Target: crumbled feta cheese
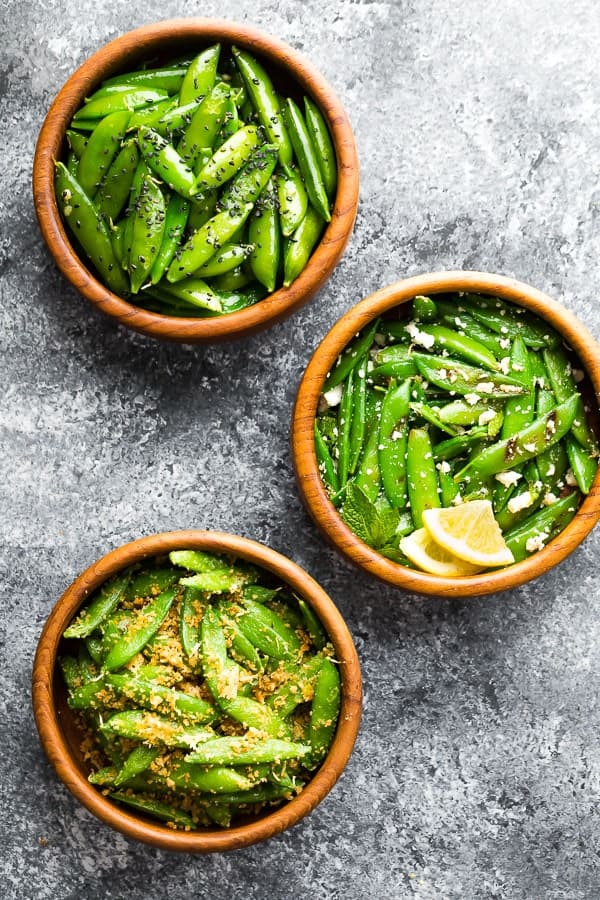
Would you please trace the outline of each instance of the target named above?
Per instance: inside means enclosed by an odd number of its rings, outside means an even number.
[[[385,335],[378,333],[377,332],[374,336],[374,342],[378,344],[380,346],[385,346],[387,342],[386,337]]]
[[[339,384],[333,388],[323,394],[325,400],[330,408],[337,406],[341,402],[343,390],[343,385]]]
[[[464,395],[464,398],[467,403],[472,406],[476,405],[481,399],[480,395],[475,393],[469,393]]]
[[[524,367],[522,364],[514,363],[513,363],[511,367],[513,371],[520,372],[524,371]]]
[[[505,487],[509,487],[518,483],[518,482],[522,477],[521,473],[517,472],[513,470],[510,470],[505,472],[501,472],[495,475],[495,480],[497,481]]]
[[[571,486],[575,486],[577,485],[577,481],[571,469],[569,469],[566,474],[565,479],[567,485]]]
[[[496,414],[495,410],[491,409],[488,409],[481,413],[478,419],[478,425],[481,426],[485,425],[490,422],[494,419]]]
[[[548,466],[547,471],[547,476],[550,477],[554,475],[556,471],[556,466],[552,463]]]
[[[454,320],[457,327],[460,328],[466,329],[467,326],[466,323],[461,320],[459,316],[456,316]]]
[[[509,394],[513,394],[522,393],[522,388],[517,385],[501,384],[500,387],[501,392]]]
[[[547,422],[546,427],[546,433],[550,435],[553,435],[556,431],[556,424],[554,419],[550,418]]]
[[[545,541],[547,540],[548,534],[543,531],[541,534],[534,537],[527,539],[525,547],[527,552],[531,553],[539,551],[543,549],[545,545]]]
[[[503,374],[508,375],[510,368],[510,357],[506,356],[501,359],[499,363],[499,367]]]
[[[500,330],[502,334],[507,334],[509,330],[508,327],[503,325]]]
[[[439,375],[440,379],[446,380],[448,376],[447,370],[444,368],[439,370]]]
[[[450,383],[455,383],[457,379],[457,375],[455,371],[451,370],[449,374],[448,379]]]
[[[505,350],[510,348],[510,339],[508,338],[503,338],[499,339],[499,344],[501,348]]]
[[[508,511],[514,514],[533,505],[534,499],[530,491],[526,491],[510,499],[507,505]]]
[[[543,389],[545,388],[545,378],[542,376],[534,376],[534,387],[538,386]]]
[[[523,447],[526,452],[531,453],[536,453],[537,451],[537,446],[535,443],[529,442],[531,443],[524,444]]]
[[[549,492],[544,495],[542,502],[542,505],[549,506],[557,502],[558,498],[553,492]]]
[[[464,501],[462,496],[459,492],[454,498],[452,502],[453,505],[456,506],[461,505]]]
[[[405,327],[413,342],[422,346],[430,350],[435,344],[435,338],[431,335],[420,331],[417,325],[414,321],[410,321]]]
[[[475,390],[485,394],[491,394],[494,390],[494,386],[492,382],[480,382],[475,386]]]
[[[451,471],[451,467],[449,463],[445,460],[444,460],[436,464],[436,468],[442,473],[447,474]]]
[[[585,375],[583,371],[579,369],[573,369],[572,372],[573,377],[576,383],[579,383],[584,379]]]
[[[396,430],[394,430],[391,435],[391,440],[396,441],[402,438],[403,436],[402,432],[400,432]]]
[[[382,444],[379,444],[378,447],[378,451],[383,451],[385,448],[386,447]]]

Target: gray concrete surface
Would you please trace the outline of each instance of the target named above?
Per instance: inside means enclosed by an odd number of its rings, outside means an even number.
[[[598,531],[559,569],[521,590],[470,602],[423,600],[383,587],[349,569],[322,541],[300,505],[290,464],[288,426],[297,383],[313,349],[339,315],[373,289],[408,274],[461,266],[513,274],[555,295],[600,337],[599,287],[600,9],[594,0],[501,0],[493,5],[474,0],[334,0],[330,5],[310,0],[209,0],[201,5],[139,0],[0,1],[0,103],[2,127],[0,395],[1,610],[0,893],[5,900],[244,898],[349,898],[581,900],[600,895],[599,613]],[[314,302],[289,321],[247,342],[207,349],[161,345],[116,327],[79,298],[56,271],[38,233],[30,192],[31,157],[43,116],[59,87],[80,62],[107,40],[143,22],[193,13],[242,19],[260,25],[305,51],[339,90],[354,124],[362,166],[361,206],[353,239],[342,264]],[[341,782],[311,818],[268,844],[209,858],[170,855],[132,843],[98,823],[61,787],[40,750],[30,708],[30,671],[38,634],[57,596],[84,567],[107,550],[144,533],[188,526],[216,527],[260,539],[299,561],[332,593],[356,638],[366,681],[364,720],[354,755]]]

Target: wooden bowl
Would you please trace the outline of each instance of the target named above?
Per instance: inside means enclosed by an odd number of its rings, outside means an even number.
[[[292,446],[297,482],[306,507],[325,537],[343,554],[360,568],[389,584],[412,592],[442,596],[467,596],[488,594],[521,585],[542,574],[563,560],[580,544],[600,518],[600,469],[596,475],[591,492],[585,499],[571,523],[542,550],[523,561],[499,570],[466,577],[444,578],[419,572],[388,560],[362,542],[346,525],[329,499],[318,472],[314,443],[314,422],[320,393],[327,375],[341,352],[357,332],[378,316],[413,299],[417,295],[433,295],[450,292],[468,291],[497,296],[530,310],[545,320],[560,334],[578,357],[596,396],[591,393],[595,426],[598,432],[598,406],[600,395],[600,348],[586,328],[564,307],[533,287],[506,277],[478,272],[459,271],[427,274],[405,279],[380,290],[358,303],[335,324],[314,353],[300,384],[293,413]]]
[[[34,662],[32,694],[34,715],[43,748],[58,776],[77,799],[102,821],[128,836],[164,849],[202,853],[235,849],[264,840],[292,826],[314,809],[329,792],[343,771],[351,754],[360,723],[362,691],[360,666],[352,638],[342,617],[332,600],[305,571],[286,557],[259,543],[225,533],[204,531],[177,531],[149,536],[124,545],[102,557],[79,576],[56,603],[40,637]],[[229,829],[204,829],[193,832],[177,832],[137,813],[125,811],[102,795],[87,779],[90,769],[80,752],[81,736],[74,714],[67,705],[65,688],[57,663],[63,632],[83,602],[109,578],[132,564],[176,549],[192,549],[229,554],[255,564],[272,573],[308,602],[321,621],[335,649],[335,658],[339,661],[342,683],[342,700],[338,727],[326,759],[300,794],[276,809]]]
[[[358,204],[359,176],[357,152],[350,123],[340,100],[319,71],[304,57],[284,42],[244,24],[218,19],[191,18],[168,20],[145,26],[125,34],[107,44],[90,57],[67,81],[52,104],[39,135],[33,165],[33,191],[35,207],[42,234],[60,270],[77,290],[102,311],[127,327],[160,339],[188,343],[208,343],[239,338],[259,331],[285,318],[308,301],[324,284],[341,258],[352,231]],[[195,52],[217,40],[226,47],[233,44],[248,50],[264,64],[279,90],[298,99],[306,93],[314,100],[326,117],[337,156],[338,186],[331,220],[302,274],[287,288],[281,288],[255,305],[239,312],[208,319],[175,317],[147,311],[114,294],[95,277],[78,254],[64,228],[54,193],[54,160],[64,158],[66,151],[65,133],[75,112],[105,78],[134,69],[145,60],[156,57],[163,61],[190,51]]]

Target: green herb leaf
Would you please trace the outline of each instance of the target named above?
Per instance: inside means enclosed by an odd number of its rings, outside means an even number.
[[[378,549],[392,541],[399,523],[399,513],[393,509],[378,510],[377,506],[368,498],[362,489],[355,484],[348,484],[341,514],[345,522],[358,537],[374,549]]]

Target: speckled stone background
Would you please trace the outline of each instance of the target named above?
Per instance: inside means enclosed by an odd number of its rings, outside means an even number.
[[[298,380],[314,348],[340,314],[373,289],[408,274],[447,268],[477,268],[515,275],[557,296],[599,337],[600,8],[595,0],[400,0],[391,3],[368,0],[226,0],[195,5],[155,0],[0,0],[0,120],[2,124],[0,402],[1,613],[0,894],[5,900],[130,900],[266,898],[369,898],[581,900],[600,896],[599,819],[600,762],[598,530],[561,568],[519,591],[470,602],[425,600],[388,589],[350,570],[322,541],[300,505],[289,459],[289,421]],[[346,103],[356,134],[362,167],[361,204],[355,232],[344,260],[318,297],[291,320],[247,342],[207,349],[159,344],[114,326],[77,296],[57,272],[39,236],[30,195],[30,170],[36,137],[50,102],[71,71],[103,43],[138,24],[184,13],[218,15],[254,22],[303,50],[325,73]],[[256,538],[293,557],[323,583],[344,613],[357,642],[365,678],[364,720],[354,755],[342,780],[311,818],[267,844],[227,855],[200,858],[170,855],[130,842],[97,822],[60,785],[41,752],[30,709],[30,672],[38,635],[55,600],[80,570],[109,549],[145,533],[188,526],[216,527]]]

